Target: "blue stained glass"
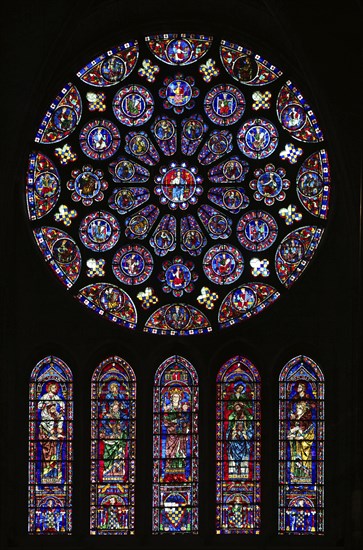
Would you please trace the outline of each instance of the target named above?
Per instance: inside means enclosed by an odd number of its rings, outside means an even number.
[[[198,464],[199,460],[198,447],[198,377],[193,367],[186,359],[175,355],[164,361],[156,372],[154,386],[153,413],[153,457],[154,461],[153,476],[153,533],[157,534],[170,533],[198,533]]]
[[[29,501],[28,530],[29,534],[43,535],[66,534],[71,534],[72,528],[72,477],[73,457],[72,450],[73,428],[73,414],[72,373],[66,364],[57,357],[49,356],[39,362],[34,369],[30,378],[29,411]]]
[[[279,534],[307,535],[324,533],[324,410],[324,378],[320,369],[316,363],[308,357],[301,355],[290,360],[281,371],[279,382],[279,490]]]

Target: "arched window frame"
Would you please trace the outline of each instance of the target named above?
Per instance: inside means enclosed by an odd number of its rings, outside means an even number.
[[[198,530],[198,473],[199,467],[198,434],[198,420],[199,398],[198,375],[191,363],[181,356],[174,355],[163,362],[157,370],[154,380],[153,405],[153,510],[152,530],[154,534],[173,533],[189,533],[196,534]],[[169,445],[172,453],[181,457],[181,468],[179,474],[171,471],[167,472],[169,459],[166,448]],[[170,390],[174,393],[179,393],[179,404],[173,408]],[[173,424],[180,422],[180,436],[176,440]],[[176,452],[172,450],[175,445]],[[168,442],[168,438],[174,439]],[[175,426],[176,432],[179,427]],[[183,460],[183,453],[186,458]]]
[[[103,361],[94,371],[91,384],[91,512],[90,531],[91,535],[121,535],[134,534],[135,512],[136,432],[136,378],[133,370],[127,362],[118,356],[112,356]],[[105,480],[105,455],[108,442],[108,454],[111,458],[109,472]],[[117,402],[116,412],[112,409]],[[116,456],[114,449],[117,445]]]
[[[318,365],[307,356],[300,355],[290,360],[281,371],[279,382],[279,522],[279,534],[295,534],[300,535],[324,533],[324,443],[325,431],[324,408],[324,377]]]
[[[220,369],[217,376],[216,439],[216,455],[217,459],[216,480],[216,499],[217,503],[216,518],[216,534],[260,534],[260,512],[261,494],[260,471],[261,449],[261,382],[258,370],[246,357],[238,355],[228,360]],[[248,413],[251,418],[248,426],[245,420],[239,435],[235,417],[236,413],[235,409],[238,402],[244,403],[245,407],[244,416]],[[245,457],[247,451],[248,471],[246,471],[246,459],[238,465],[230,458],[236,456],[241,457],[242,449]],[[239,470],[233,474],[233,480],[230,479],[232,467]],[[247,441],[251,441],[242,448],[243,441]],[[249,395],[248,401],[244,396],[248,391]],[[237,390],[237,386],[242,387],[242,391]],[[237,447],[239,436],[241,444]],[[231,444],[235,446],[234,453]]]
[[[68,366],[59,358],[52,356],[48,356],[37,363],[30,376],[29,393],[29,481],[28,530],[29,534],[45,535],[62,534],[72,534],[72,486],[73,452],[72,446],[73,434],[73,375]]]

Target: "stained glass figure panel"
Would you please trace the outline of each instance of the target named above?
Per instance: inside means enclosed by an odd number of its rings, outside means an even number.
[[[248,359],[242,356],[235,356],[226,362],[221,368],[217,376],[216,444],[217,461],[216,484],[216,534],[259,534],[260,530],[261,483],[260,476],[261,438],[260,385],[260,377],[257,369]]]
[[[108,358],[97,367],[92,377],[91,398],[91,508],[90,531],[91,535],[126,535],[134,533],[135,499],[136,422],[136,380],[134,372],[128,363],[119,357],[115,356]]]
[[[198,533],[198,460],[199,456],[198,445],[198,379],[196,371],[190,363],[182,357],[175,355],[163,362],[156,372],[154,384],[153,407],[153,512],[152,530],[154,534],[177,533]]]
[[[281,371],[279,383],[279,534],[307,535],[324,533],[324,441],[325,437],[324,410],[324,377],[318,365],[311,359],[302,355],[291,359]]]
[[[29,499],[28,534],[43,535],[72,534],[72,478],[73,456],[72,450],[73,430],[73,376],[67,365],[57,357],[49,356],[40,361],[33,370],[30,377],[29,410]]]

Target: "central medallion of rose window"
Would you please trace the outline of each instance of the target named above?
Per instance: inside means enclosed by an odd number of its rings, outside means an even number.
[[[203,180],[201,176],[197,175],[197,169],[194,167],[186,168],[186,163],[177,164],[173,163],[168,167],[160,167],[160,175],[156,176],[155,181],[156,183],[155,192],[160,198],[160,203],[168,205],[170,209],[174,210],[178,208],[183,210],[187,209],[189,205],[198,203],[198,196],[203,193],[203,188],[201,184]]]

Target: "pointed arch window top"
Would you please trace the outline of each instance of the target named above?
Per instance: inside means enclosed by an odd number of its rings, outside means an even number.
[[[198,475],[199,461],[198,438],[198,376],[192,364],[182,357],[175,355],[163,362],[155,373],[153,407],[153,533],[157,534],[170,533],[198,533]]]
[[[260,534],[260,511],[261,489],[260,485],[261,433],[260,390],[260,376],[258,370],[247,358],[238,355],[229,359],[220,369],[217,376],[216,431],[217,470],[216,477],[217,481],[216,486],[217,509],[216,514],[216,534]]]
[[[279,416],[279,534],[305,535],[320,534],[324,533],[324,450],[325,432],[324,409],[324,376],[319,366],[309,357],[302,355],[291,359],[281,371],[279,383],[280,387]]]
[[[91,525],[90,533],[94,535],[126,535],[134,533],[135,513],[136,439],[136,378],[133,370],[127,362],[118,356],[114,356],[106,359],[96,368],[92,376],[91,393]]]

